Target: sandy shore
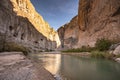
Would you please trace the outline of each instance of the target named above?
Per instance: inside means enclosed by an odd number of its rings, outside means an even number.
[[[32,63],[34,62],[30,60],[23,55],[22,52],[3,52],[5,53],[0,53],[0,80],[55,80],[52,74],[50,73],[41,66],[39,64],[35,63]]]

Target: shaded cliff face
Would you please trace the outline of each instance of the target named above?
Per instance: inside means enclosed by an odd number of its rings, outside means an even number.
[[[50,27],[48,23],[44,21],[42,17],[36,12],[33,6],[30,1],[31,0],[1,0],[0,3],[0,38],[1,44],[0,48],[2,48],[5,42],[6,43],[16,43],[22,45],[31,49],[38,50],[51,49],[55,49],[60,44],[59,39],[57,32],[56,32],[51,28]]]
[[[58,32],[58,34],[60,38],[61,43],[61,47],[62,49],[65,48],[65,49],[68,48],[72,48],[76,46],[78,42],[79,32],[79,27],[77,22],[78,18],[78,16],[75,16],[70,22],[64,25],[57,30]]]
[[[94,46],[94,43],[95,45],[97,39],[104,38],[114,41],[115,41],[119,42],[120,40],[120,0],[80,0],[79,3],[78,16],[78,20],[74,20],[74,22],[78,22],[75,26],[74,24],[74,28],[79,29],[78,32],[72,33],[73,34],[68,38],[72,37],[72,35],[79,35],[77,38],[78,38],[78,41],[76,45],[72,47],[75,47],[73,48],[84,46]],[[75,29],[71,29],[70,31],[65,31],[67,30],[63,31],[67,33],[65,34],[71,34],[71,31],[75,31],[73,30]],[[63,42],[65,43],[63,44],[67,44],[70,45],[70,43]],[[69,36],[65,37],[64,35],[64,39],[68,37]],[[72,24],[71,22],[68,24]],[[70,46],[66,46],[69,47],[70,49]],[[78,25],[79,27],[79,28],[77,27]],[[62,30],[61,31],[62,33]]]
[[[51,40],[53,40],[53,37],[49,36],[51,35],[55,35],[56,33],[49,25],[46,21],[45,22],[41,15],[38,14],[31,3],[30,0],[11,0],[12,3],[14,8],[13,9],[16,13],[18,16],[27,17],[28,19],[33,25],[36,29],[46,37]]]

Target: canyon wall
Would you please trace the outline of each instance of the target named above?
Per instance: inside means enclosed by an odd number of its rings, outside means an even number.
[[[31,50],[40,50],[38,51],[45,50],[49,50],[57,48],[60,44],[59,38],[57,32],[52,29],[46,21],[37,13],[32,4],[30,1],[31,0],[1,0],[0,3],[0,49],[4,48],[7,43],[9,44],[9,45],[14,43],[18,45],[21,45],[30,49]]]
[[[64,25],[57,30],[58,32],[58,34],[60,38],[61,44],[60,48],[64,49],[65,48],[72,48],[76,46],[78,42],[79,36],[79,27],[77,22],[78,18],[78,16],[75,16],[70,22]]]
[[[80,0],[79,3],[78,14],[76,19],[73,18],[71,21],[60,28],[59,27],[58,31],[62,45],[61,47],[68,48],[79,48],[83,46],[89,46],[94,47],[96,40],[103,38],[108,39],[115,42],[120,42],[120,0]],[[64,34],[64,36],[60,36],[63,34]]]

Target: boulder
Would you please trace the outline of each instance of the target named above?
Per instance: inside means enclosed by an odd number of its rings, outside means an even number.
[[[117,58],[114,60],[120,63],[120,58]]]
[[[115,50],[114,49],[113,54],[118,55],[120,55],[120,45],[118,46],[117,46]]]
[[[111,45],[109,50],[116,50],[114,49],[120,45],[120,43],[115,44]]]

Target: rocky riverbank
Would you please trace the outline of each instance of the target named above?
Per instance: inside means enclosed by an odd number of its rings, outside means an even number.
[[[52,74],[51,74],[40,65],[35,62],[34,62],[31,60],[30,60],[24,56],[22,52],[2,52],[4,53],[0,53],[0,80],[55,80]]]

